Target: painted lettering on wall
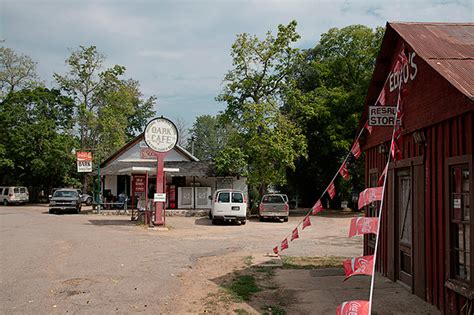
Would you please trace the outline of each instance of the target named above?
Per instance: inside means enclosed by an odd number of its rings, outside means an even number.
[[[414,80],[417,74],[417,66],[414,60],[416,53],[411,51],[408,55],[408,62],[402,66],[400,70],[396,72],[391,72],[389,76],[389,84],[390,92],[400,88],[402,84],[406,84],[409,79]]]

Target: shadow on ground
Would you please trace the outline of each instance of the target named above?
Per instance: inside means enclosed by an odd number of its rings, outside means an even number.
[[[137,222],[135,221],[131,221],[128,217],[127,219],[123,218],[125,219],[115,219],[95,220],[87,220],[91,223],[89,224],[100,226],[136,226],[137,224]]]
[[[296,265],[286,262],[281,266],[264,263],[253,265],[248,261],[246,267],[209,280],[218,285],[221,289],[215,296],[211,295],[206,298],[206,305],[212,314],[222,306],[231,308],[236,314],[247,314],[243,311],[268,314],[334,314],[338,305],[349,300],[369,300],[370,277],[363,276],[353,277],[344,282],[344,270],[339,266],[341,257],[334,257],[334,267],[307,265]],[[374,295],[373,314],[441,314],[435,308],[420,299],[403,286],[377,274]]]

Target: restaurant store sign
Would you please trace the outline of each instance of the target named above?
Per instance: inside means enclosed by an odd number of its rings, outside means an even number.
[[[396,112],[396,107],[394,106],[369,106],[369,117],[368,124],[371,126],[393,126],[395,122]]]
[[[76,153],[77,163],[77,171],[80,172],[92,172],[92,153],[90,152],[78,152]]]
[[[145,141],[149,148],[157,152],[162,153],[168,152],[174,148],[178,140],[178,132],[176,127],[173,122],[165,118],[162,117],[151,120],[147,125],[144,133]]]

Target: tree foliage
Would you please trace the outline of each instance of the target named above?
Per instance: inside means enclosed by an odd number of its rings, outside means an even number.
[[[9,93],[4,101],[0,103],[0,135],[0,176],[5,184],[19,184],[47,188],[68,184],[77,184],[75,177],[75,157],[70,154],[71,148],[77,145],[71,131],[73,123],[73,100],[61,94],[59,90],[37,87],[32,89],[24,89]]]
[[[18,54],[10,48],[4,47],[0,47],[0,99],[4,99],[8,94],[17,90],[25,88],[30,88],[39,84],[39,79],[36,73],[36,63],[29,56]]]
[[[301,127],[308,142],[308,160],[300,159],[294,172],[290,171],[288,175],[291,189],[299,192],[306,204],[314,202],[319,196],[318,191],[322,191],[329,182],[352,144],[362,111],[365,98],[383,33],[382,29],[373,30],[361,25],[353,25],[340,29],[334,28],[322,35],[320,41],[315,48],[304,51],[298,62],[294,64],[292,77],[294,86],[287,91],[285,99],[285,112],[295,124]],[[353,169],[351,188],[357,190],[363,183],[361,163]]]
[[[282,102],[282,94],[288,89],[288,79],[294,60],[297,56],[297,49],[290,47],[299,37],[296,31],[297,22],[293,21],[287,25],[279,25],[276,37],[268,32],[263,40],[245,33],[238,35],[236,40],[232,46],[231,53],[233,61],[233,68],[226,74],[224,79],[225,85],[217,100],[228,104],[223,116],[234,125],[239,135],[233,138],[227,145],[241,149],[248,165],[248,179],[250,184],[259,187],[262,192],[269,184],[284,184],[286,180],[285,172],[287,167],[294,168],[294,162],[298,157],[306,155],[306,143],[304,137],[300,135],[301,130],[283,115],[280,109]]]
[[[95,46],[86,47],[80,46],[78,50],[74,51],[66,61],[69,69],[65,75],[53,74],[61,89],[75,100],[75,120],[79,135],[81,148],[99,148],[101,156],[106,156],[122,146],[138,132],[142,130],[147,120],[154,114],[153,109],[156,100],[155,96],[144,100],[140,91],[138,81],[121,79],[125,72],[125,67],[118,65],[104,69],[105,56],[99,52]]]

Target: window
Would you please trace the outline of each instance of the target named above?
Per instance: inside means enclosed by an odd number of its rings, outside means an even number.
[[[471,230],[473,217],[470,212],[471,208],[472,184],[472,156],[462,156],[447,159],[446,173],[448,184],[446,188],[446,206],[449,217],[447,221],[448,227],[448,245],[450,257],[448,261],[449,279],[446,283],[447,287],[469,298],[474,297],[474,282],[471,282],[473,269],[472,264],[473,245],[471,239]]]
[[[232,193],[232,202],[235,203],[243,203],[243,197],[241,193]]]
[[[230,193],[228,192],[223,192],[221,193],[220,193],[218,198],[218,202],[222,202],[229,203],[230,199]]]

